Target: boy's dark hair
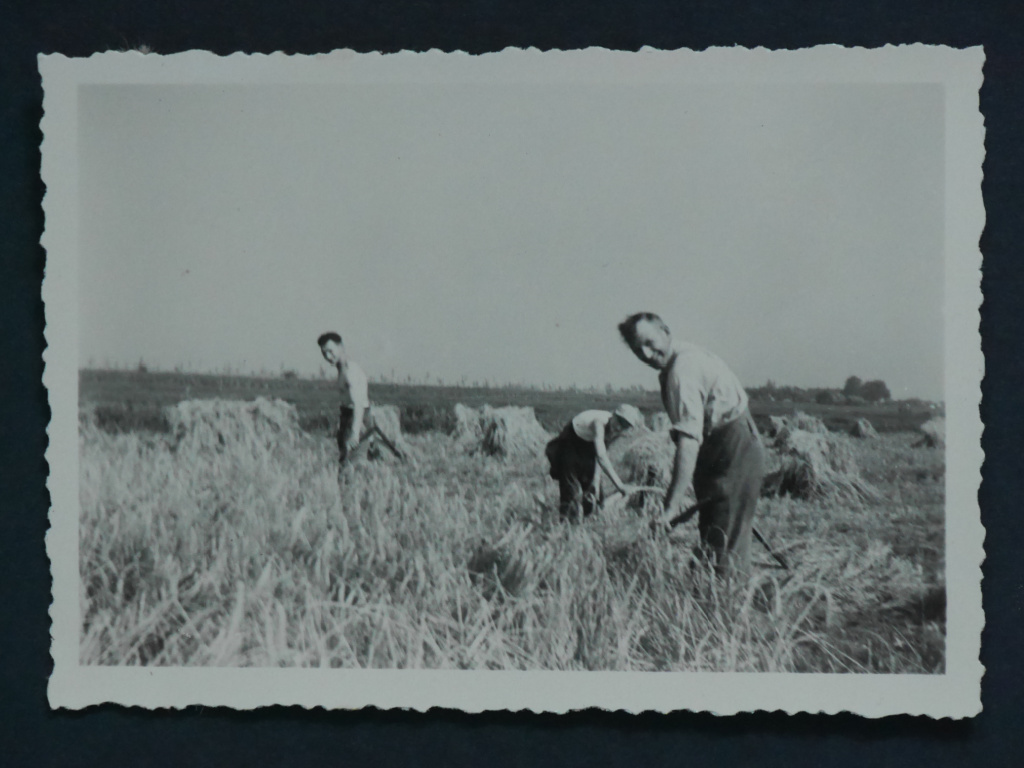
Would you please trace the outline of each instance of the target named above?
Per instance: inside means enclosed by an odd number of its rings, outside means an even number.
[[[330,331],[332,332],[325,332],[318,337],[317,344],[322,347],[326,343],[332,341],[338,344],[342,344],[342,337],[336,332]]]
[[[636,339],[636,327],[639,322],[644,321],[651,322],[658,326],[667,333],[670,333],[669,328],[658,314],[648,312],[639,312],[628,317],[618,325],[618,329],[624,342],[631,347],[633,347]]]

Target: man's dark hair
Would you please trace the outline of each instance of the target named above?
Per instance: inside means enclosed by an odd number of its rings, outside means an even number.
[[[639,322],[644,321],[650,322],[658,326],[667,333],[670,333],[669,328],[658,314],[648,312],[639,312],[628,317],[618,325],[618,329],[624,342],[631,347],[633,347],[636,339],[636,327]]]
[[[326,342],[334,342],[338,344],[342,344],[342,337],[336,332],[331,331],[322,334],[318,337],[317,344],[322,347]]]

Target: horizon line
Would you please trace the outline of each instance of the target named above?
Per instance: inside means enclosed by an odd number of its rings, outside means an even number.
[[[445,380],[441,377],[414,378],[410,374],[402,379],[368,375],[370,385],[468,389],[506,389],[543,390],[555,392],[587,391],[611,394],[622,392],[640,392],[658,394],[658,388],[638,384],[614,386],[609,382],[601,384],[577,384],[559,385],[547,383],[483,381],[478,380],[459,382]],[[147,365],[140,367],[136,364],[122,367],[78,366],[78,372],[159,375],[199,376],[249,378],[276,380],[297,380],[313,382],[331,381],[333,377],[325,368],[318,375],[285,368],[279,372],[230,370],[226,371],[166,368]],[[742,385],[747,392],[764,390],[770,387],[775,390],[799,390],[810,393],[819,392],[842,392],[843,386],[780,384],[769,378],[764,383],[755,385]],[[890,397],[889,402],[913,400],[929,403],[945,403],[944,399],[933,399],[916,395],[908,395],[904,397]]]

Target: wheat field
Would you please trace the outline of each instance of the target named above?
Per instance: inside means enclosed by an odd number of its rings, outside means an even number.
[[[944,670],[945,606],[943,546],[944,471],[942,450],[915,446],[912,433],[890,433],[871,441],[850,441],[865,477],[881,491],[877,503],[762,499],[756,524],[792,567],[783,571],[759,548],[754,578],[742,585],[717,583],[692,557],[695,523],[669,534],[652,532],[645,519],[616,500],[581,524],[563,524],[556,513],[557,489],[541,456],[507,462],[465,450],[441,431],[409,436],[411,462],[362,458],[338,480],[333,439],[295,429],[267,441],[227,440],[212,450],[171,435],[140,430],[110,435],[84,419],[80,431],[80,662],[87,664],[489,669],[779,671],[940,673]]]

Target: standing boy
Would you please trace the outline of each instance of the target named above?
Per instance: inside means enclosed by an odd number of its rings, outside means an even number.
[[[338,373],[338,384],[341,397],[339,426],[337,437],[340,464],[344,466],[351,451],[359,444],[369,406],[368,389],[368,380],[362,368],[348,357],[343,345],[341,336],[335,332],[326,332],[317,339],[322,355],[326,362],[335,367]]]

